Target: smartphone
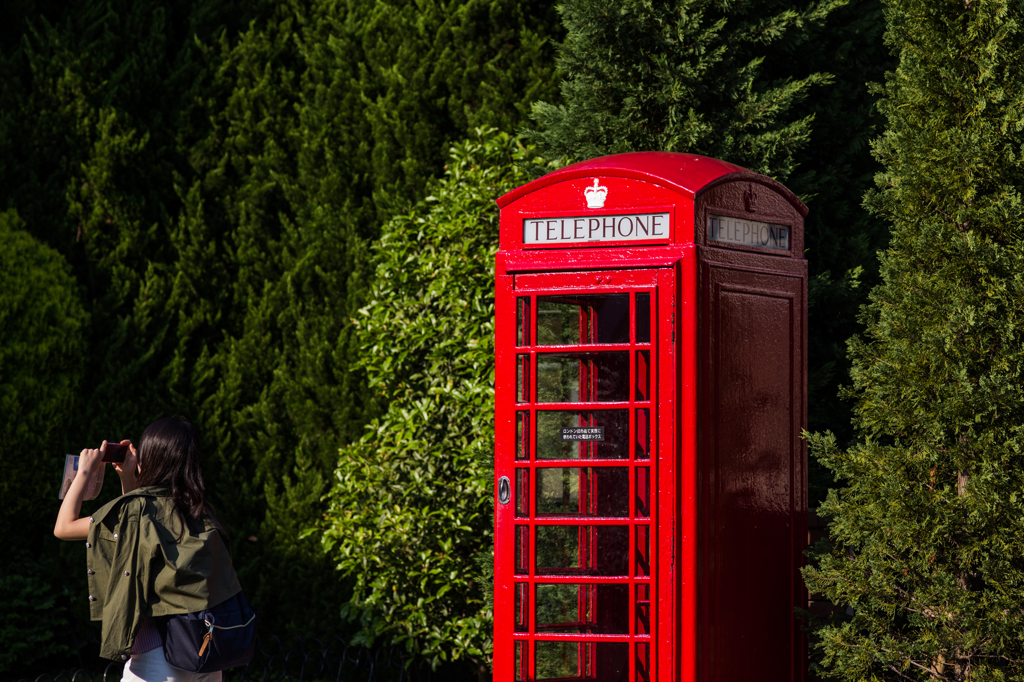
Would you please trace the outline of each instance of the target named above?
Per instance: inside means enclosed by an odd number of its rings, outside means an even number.
[[[122,463],[127,455],[129,448],[127,444],[123,445],[116,442],[108,441],[104,450],[102,460],[104,462],[109,462]]]

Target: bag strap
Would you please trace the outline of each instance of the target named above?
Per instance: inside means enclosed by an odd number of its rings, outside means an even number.
[[[251,624],[256,617],[254,613],[251,618],[245,623],[233,626],[218,626],[208,620],[203,621],[208,627],[213,628],[224,630],[243,628]]]

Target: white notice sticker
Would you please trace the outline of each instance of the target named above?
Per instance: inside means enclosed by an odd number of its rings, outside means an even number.
[[[670,213],[612,215],[527,219],[523,220],[523,244],[540,244],[549,245],[585,242],[661,241],[669,239]]]
[[[724,242],[730,244],[738,244],[786,251],[790,250],[790,226],[760,222],[746,219],[709,215],[708,222],[708,241]]]

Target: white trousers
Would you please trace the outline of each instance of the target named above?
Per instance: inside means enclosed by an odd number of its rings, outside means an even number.
[[[222,682],[222,672],[202,673],[190,673],[170,666],[165,659],[163,647],[161,646],[144,653],[133,655],[123,670],[122,682]]]

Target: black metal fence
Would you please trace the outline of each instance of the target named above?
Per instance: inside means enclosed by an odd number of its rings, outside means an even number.
[[[225,682],[432,682],[430,669],[421,665],[410,665],[409,659],[398,649],[373,649],[350,645],[340,638],[324,642],[315,638],[303,639],[294,635],[282,639],[275,636],[257,637],[257,651],[249,665],[223,672]],[[117,682],[121,679],[124,663],[111,662],[104,667],[93,669],[83,668],[71,673],[54,673],[22,678],[19,682]]]

